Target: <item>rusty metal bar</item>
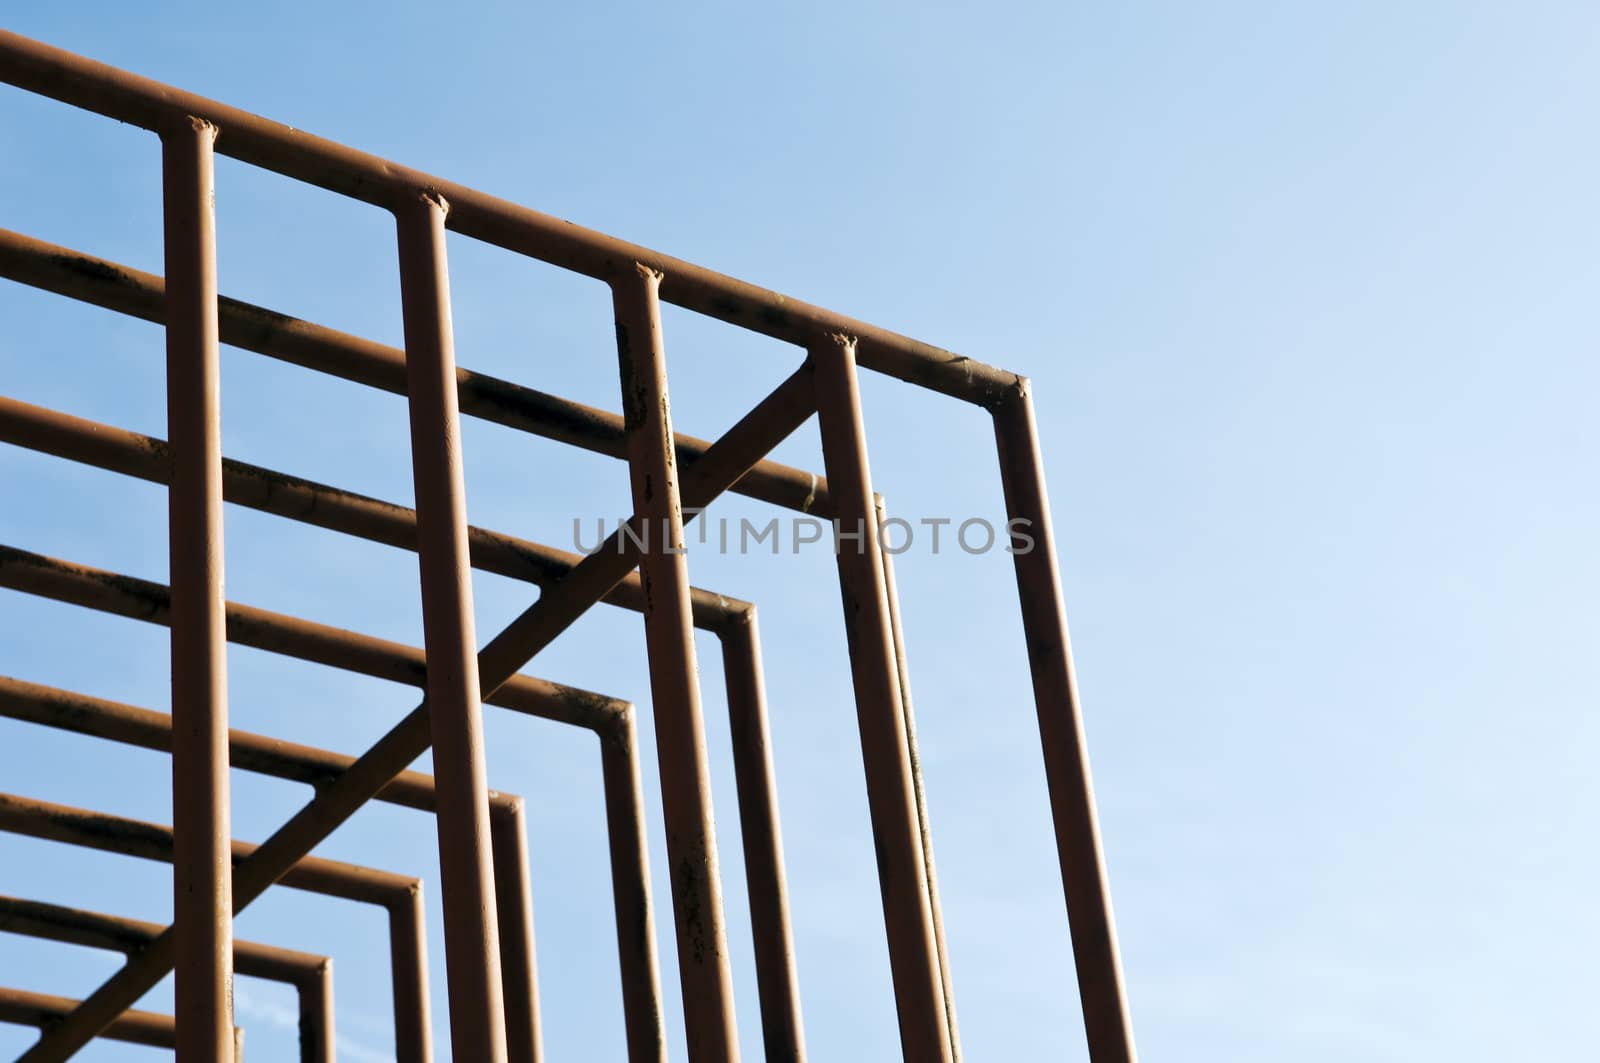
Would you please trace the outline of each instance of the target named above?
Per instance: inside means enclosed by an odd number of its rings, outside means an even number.
[[[1008,518],[1030,538],[1011,543],[1038,717],[1087,1042],[1093,1063],[1135,1063],[1136,1053],[1124,984],[1073,663],[1030,385],[1023,379],[1011,400],[994,409],[995,432]]]
[[[32,723],[161,752],[170,752],[172,723],[167,714],[0,675],[0,717]],[[235,729],[230,731],[230,763],[234,768],[316,787],[336,778],[354,761],[354,757]],[[433,779],[425,774],[407,771],[397,777],[373,799],[430,813],[436,810]],[[508,794],[493,794],[490,799],[494,808],[520,799]]]
[[[412,194],[395,203],[406,351],[413,475],[417,506],[418,549],[426,652],[426,681],[439,809],[437,817],[453,1052],[456,1058],[494,1063],[506,1061],[505,1019],[500,970],[501,958],[489,836],[488,789],[477,666],[475,622],[466,532],[466,509],[445,241],[446,203],[435,194]]]
[[[72,1014],[81,1002],[68,998],[0,986],[0,1022],[44,1029]],[[159,1048],[176,1049],[177,1022],[172,1015],[144,1011],[128,1010],[117,1017],[97,1035],[106,1039]],[[235,1042],[230,1035],[230,1049]]]
[[[173,877],[176,950],[175,1012],[185,1018],[178,1031],[178,1052],[185,1060],[219,1062],[232,1057],[232,925],[227,728],[226,650],[222,602],[223,564],[220,416],[220,382],[215,245],[213,147],[217,130],[203,119],[174,115],[162,128],[165,259],[170,286],[165,303],[167,350],[167,402],[173,466],[169,491],[169,537],[172,592],[171,669],[174,746],[172,764],[175,846]]]
[[[425,654],[416,648],[274,612],[230,602],[226,604],[227,636],[231,642],[339,669],[425,689],[427,677]],[[0,586],[157,625],[168,625],[171,616],[169,588],[150,581],[43,556],[0,544]],[[593,729],[609,728],[624,702],[517,673],[489,698],[492,704],[529,715]]]
[[[401,350],[223,296],[219,303],[221,339],[230,345],[401,396],[407,394],[404,355]],[[163,278],[134,268],[0,228],[0,277],[153,322],[163,321]],[[461,413],[617,459],[625,456],[622,416],[459,367],[456,372]],[[753,465],[731,490],[784,508],[826,515],[826,483],[815,474],[764,459]],[[704,440],[680,434],[674,439],[685,468],[691,467],[711,445]]]
[[[415,512],[408,508],[273,470],[223,458],[223,493],[226,501],[296,521],[405,550],[416,551]],[[170,446],[164,440],[0,396],[0,441],[163,485],[169,476]],[[547,588],[566,576],[584,555],[469,525],[468,538],[473,567]],[[709,590],[690,588],[695,625],[710,631],[738,615],[749,603]],[[637,572],[630,572],[600,599],[616,607],[642,611],[644,598]],[[828,500],[821,495],[812,510],[819,513]]]
[[[282,878],[284,886],[383,907],[390,917],[392,962],[396,973],[396,1052],[401,1063],[429,1063],[431,1043],[401,1040],[416,1028],[415,1013],[420,1011],[425,1032],[428,1001],[425,955],[420,938],[393,934],[397,923],[423,927],[420,879],[309,856],[298,861]],[[172,862],[174,845],[173,828],[0,793],[0,831],[150,860]],[[73,1022],[70,1017],[46,1031],[39,1042],[18,1060],[29,1060],[47,1046],[47,1039]],[[250,857],[258,848],[240,841],[231,842],[231,859],[236,865]],[[144,950],[130,956],[129,965],[136,963],[162,940],[171,941],[170,931],[159,931]]]
[[[934,932],[894,645],[877,530],[856,371],[855,340],[840,334],[812,347],[823,455],[835,507],[836,552],[847,637],[903,1053],[906,1061],[950,1063],[951,1049],[936,938]]]
[[[660,293],[666,301],[752,331],[802,346],[836,333],[856,336],[863,366],[985,407],[1004,398],[1016,385],[1016,375],[915,340],[382,159],[190,93],[10,33],[0,32],[0,78],[18,87],[148,129],[158,129],[173,117],[200,116],[224,131],[220,149],[232,157],[385,209],[407,196],[430,190],[452,204],[452,230],[605,282],[637,262],[670,278]]]
[[[489,792],[489,828],[495,878],[496,906],[501,953],[501,977],[508,1059],[513,1063],[543,1063],[531,886],[523,800],[516,797]]]
[[[901,701],[902,714],[928,892],[930,914],[935,940],[953,1063],[960,1063],[962,1056],[950,961],[948,955],[917,736],[892,553],[884,542],[882,533],[888,518],[883,496],[874,494],[874,518],[879,535],[878,543]]]
[[[422,895],[421,879],[414,881],[408,891],[407,903],[393,903],[388,908],[388,923],[392,953],[391,974],[396,1050],[403,1062],[408,1057],[424,1061],[431,1059],[433,1038],[428,980],[426,915]],[[281,881],[287,886],[291,882],[287,875]]]
[[[328,957],[236,939],[234,946],[236,974],[284,983],[295,988],[298,1002],[299,1060],[303,1063],[335,1063],[332,1000],[332,960]],[[0,931],[132,955],[166,928],[159,924],[0,895]]]
[[[654,907],[650,885],[648,843],[638,795],[642,792],[634,715],[629,714],[610,732],[601,736],[604,796],[607,812],[609,853],[614,872],[613,902],[619,941],[639,941],[647,947],[621,950],[622,993],[630,1063],[665,1063],[667,1057],[663,1019],[660,1010],[661,997],[659,963],[654,944],[656,937]]]
[[[790,920],[756,611],[754,606],[748,606],[718,629],[724,662],[742,843],[744,851],[765,1056],[769,1062],[803,1063],[805,1053],[801,1004]]]
[[[669,861],[689,1059],[698,1063],[733,1063],[739,1056],[731,974],[725,930],[710,783],[693,634],[677,465],[672,439],[658,292],[661,274],[641,266],[619,270],[612,282],[616,332],[634,512],[643,536],[639,568],[645,592],[644,620]]]
[[[261,845],[252,858],[234,869],[235,912],[261,893],[428,748],[428,708],[425,700]],[[615,533],[596,554],[586,559],[488,643],[479,654],[481,688],[487,701],[523,665],[625,576],[636,563],[637,555]],[[816,411],[809,360],[715,442],[683,476],[682,499],[686,509],[701,509],[727,490],[760,458],[793,432]],[[75,1016],[49,1032],[20,1063],[60,1063],[158,982],[172,967],[171,937],[165,934],[84,1000]]]

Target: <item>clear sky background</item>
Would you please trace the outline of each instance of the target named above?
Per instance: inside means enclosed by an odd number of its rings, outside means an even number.
[[[1145,1059],[1214,1062],[1587,1059],[1593,1042],[1596,782],[1597,370],[1599,11],[1586,3],[549,5],[10,3],[6,27],[1031,375],[1035,383],[1134,1020]],[[918,548],[899,560],[908,642],[965,1048],[971,1060],[1085,1058],[1009,559]],[[815,548],[790,558],[690,551],[695,583],[760,603],[808,1041],[815,1060],[889,1060],[898,1048],[832,558]],[[490,710],[492,784],[527,797],[548,1053],[554,1060],[624,1058],[612,920],[593,739]],[[221,288],[228,294],[389,343],[401,341],[392,221],[379,211],[224,160],[218,163]],[[159,146],[150,135],[8,89],[0,91],[0,225],[159,273]],[[607,408],[619,407],[607,293],[598,284],[452,237],[458,359],[464,365]],[[409,504],[404,401],[243,352],[225,351],[224,436],[228,455]],[[160,329],[8,283],[0,285],[0,392],[164,436]],[[411,556],[246,511],[227,513],[228,587],[232,599],[420,643],[416,566]],[[166,508],[159,488],[0,447],[0,542],[164,580]],[[876,482],[901,516],[1002,517],[992,442],[982,413],[883,379],[864,385]],[[573,517],[618,516],[628,507],[624,466],[475,422],[466,431],[470,517],[479,524],[567,546]],[[0,591],[0,672],[165,709],[165,631]],[[375,910],[278,889],[238,920],[240,936],[334,955],[343,1059],[391,1059],[385,923]],[[356,753],[415,703],[412,691],[238,649],[230,657],[234,725]],[[0,789],[170,822],[166,758],[14,724],[1,724]],[[714,437],[797,364],[795,350],[672,310],[665,324],[678,428]],[[532,663],[529,672],[640,702],[673,1057],[683,1057],[641,628],[637,615],[602,607]],[[0,838],[0,891],[159,920],[171,914],[165,866]],[[743,1046],[754,1061],[760,1041],[717,646],[700,645]],[[375,806],[319,852],[429,878],[438,1050],[448,1058],[432,822],[419,813]],[[111,955],[3,936],[0,980],[66,994],[84,994],[117,966]],[[241,979],[238,1009],[256,1059],[292,1058],[289,992]],[[236,834],[258,841],[307,798],[299,786],[235,775]],[[529,601],[529,589],[480,576],[477,619],[485,638]],[[819,468],[813,425],[779,456]],[[96,1047],[84,1059],[154,1059],[151,1049]],[[0,1055],[32,1037],[2,1029]],[[733,499],[730,518],[771,512]]]

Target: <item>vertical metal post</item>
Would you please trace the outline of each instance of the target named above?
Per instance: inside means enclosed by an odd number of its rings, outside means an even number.
[[[805,1053],[801,1006],[788,901],[756,611],[752,606],[723,622],[718,632],[721,641],[748,893],[765,1056],[769,1063],[803,1063]]]
[[[427,690],[434,760],[453,1058],[474,1063],[506,1063],[506,1040],[491,851],[477,653],[468,553],[465,494],[445,245],[446,203],[436,194],[404,195],[396,206],[427,673]]]
[[[905,730],[928,890],[930,910],[937,949],[941,981],[953,1063],[961,1063],[961,1050],[950,961],[948,956],[924,783],[921,767],[910,682],[892,554],[883,542],[881,532],[887,517],[882,495],[874,495],[874,514],[880,534],[883,575],[899,684]]]
[[[694,1063],[733,1063],[739,1055],[695,652],[677,462],[671,425],[658,293],[662,274],[642,266],[620,269],[612,281],[626,439],[634,511],[646,540],[639,563],[645,598],[644,619],[661,780],[689,1058]]]
[[[332,959],[328,959],[319,969],[315,977],[308,978],[299,986],[301,1009],[299,1024],[299,1036],[302,1063],[336,1063],[336,1050],[334,1036],[335,1026]]]
[[[502,982],[506,1014],[508,1063],[541,1063],[543,1058],[531,888],[523,803],[519,797],[497,803],[491,810],[491,829],[502,957]]]
[[[891,963],[904,1059],[914,1063],[951,1063],[951,1049],[901,695],[899,675],[877,529],[852,336],[833,335],[813,343],[812,354],[825,469],[836,522],[836,554]]]
[[[1094,1063],[1135,1063],[1136,1053],[1125,991],[1067,626],[1058,565],[1029,383],[1022,379],[1016,392],[993,411],[1008,518],[1027,540],[1017,537],[1012,546],[1079,988],[1090,1055]]]
[[[232,1007],[232,878],[229,785],[220,419],[220,382],[215,241],[213,144],[218,130],[200,118],[174,123],[162,136],[168,416],[172,466],[169,494],[169,557],[171,592],[171,685],[173,728],[174,888],[177,1039],[177,1055],[188,1063],[217,1063],[234,1058]]]
[[[666,1063],[666,1049],[646,834],[642,806],[642,786],[637,755],[633,712],[619,717],[612,731],[600,733],[603,785],[626,1036],[629,1063]]]
[[[395,1050],[398,1063],[432,1063],[431,1003],[429,998],[427,976],[425,910],[419,881],[408,898],[391,902],[388,907],[389,928],[391,944],[391,973],[396,1041]]]

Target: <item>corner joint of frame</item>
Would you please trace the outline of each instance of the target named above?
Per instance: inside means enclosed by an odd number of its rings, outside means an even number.
[[[1032,384],[1029,378],[1020,374],[1014,374],[1012,382],[997,394],[989,398],[983,404],[993,416],[998,416],[1008,411],[1015,405],[1031,402],[1032,396]]]
[[[611,709],[604,726],[594,728],[603,746],[613,744],[624,750],[631,748],[635,731],[634,716],[637,709],[632,702],[618,700],[611,702]]]

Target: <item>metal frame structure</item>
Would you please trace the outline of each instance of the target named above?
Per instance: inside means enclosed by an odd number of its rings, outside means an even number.
[[[690,589],[694,624],[721,641],[756,955],[756,970],[765,1044],[770,1054],[783,1058],[805,1056],[783,866],[782,847],[769,745],[765,690],[755,606],[699,587]],[[402,549],[415,547],[415,514],[406,508],[224,458],[223,489],[227,501]],[[156,483],[165,482],[167,449],[165,441],[0,397],[0,440]],[[541,586],[551,585],[583,560],[581,555],[469,526],[468,533],[474,567]],[[629,1027],[636,1060],[659,1056],[662,1035],[655,978],[642,976],[655,967],[654,952],[634,956]],[[604,598],[605,602],[642,613],[644,598],[639,578],[630,575]],[[508,1014],[508,1034],[515,1043],[521,1026],[514,1014],[525,1000],[536,1011],[535,993],[504,980]],[[618,832],[638,834],[641,799],[635,783],[616,819]],[[642,857],[625,856],[636,883],[631,890],[648,899]],[[511,1044],[512,1060],[537,1057],[537,1034],[520,1049]],[[151,600],[161,601],[160,588],[119,576],[113,581],[122,586],[149,586]],[[619,885],[618,915],[632,909]],[[624,779],[636,774],[631,762],[614,770]],[[0,583],[29,590],[29,584],[0,577]],[[92,605],[94,600],[75,596],[73,604]],[[634,941],[652,942],[654,935],[633,935]],[[523,968],[520,961],[505,963],[506,970]],[[532,941],[530,932],[511,939]]]
[[[238,940],[235,941],[236,974],[284,983],[295,989],[298,998],[299,1063],[335,1063],[332,961],[329,957]],[[146,946],[164,928],[158,924],[0,895],[0,932],[130,954]]]
[[[397,1054],[400,1063],[428,1063],[432,1060],[425,922],[420,878],[313,857],[304,857],[281,879],[283,886],[334,898],[377,906],[385,912],[391,941],[391,978],[393,987]],[[0,832],[170,864],[176,860],[174,828],[0,793]],[[229,851],[234,863],[248,856],[256,847],[234,840]],[[136,955],[165,928],[158,927],[127,954]],[[235,958],[243,960],[243,953],[235,950]],[[237,965],[243,974],[248,962]]]
[[[163,143],[164,280],[11,233],[0,233],[0,274],[166,326],[169,440],[164,444],[7,401],[0,409],[3,438],[168,485],[171,589],[0,547],[0,584],[171,627],[175,920],[84,1001],[47,1026],[22,1061],[63,1061],[112,1024],[169,971],[177,971],[177,1048],[185,1060],[228,1060],[236,1049],[226,981],[233,967],[232,916],[274,883],[304,872],[311,850],[366,803],[405,785],[408,765],[432,746],[453,1055],[486,1063],[515,1059],[507,1037],[508,993],[532,995],[531,958],[508,950],[497,905],[506,901],[481,734],[484,702],[591,727],[601,733],[607,800],[639,785],[630,706],[519,674],[519,669],[600,600],[643,612],[689,1057],[696,1063],[728,1063],[739,1056],[692,627],[715,630],[724,644],[768,1058],[804,1058],[753,607],[724,601],[713,610],[689,582],[682,527],[727,490],[834,520],[841,591],[902,1048],[907,1060],[956,1062],[960,1052],[891,562],[879,539],[882,499],[873,490],[857,376],[862,367],[977,405],[992,414],[1008,519],[1026,523],[1034,545],[1013,556],[1087,1039],[1094,1063],[1132,1063],[1135,1056],[1085,747],[1030,388],[1025,378],[9,33],[0,33],[0,81],[152,131]],[[402,352],[220,296],[215,278],[214,152],[386,209],[395,216],[406,349]],[[416,512],[225,461],[220,451],[218,349],[225,342],[408,397]],[[620,417],[456,367],[444,243],[447,229],[606,283],[612,292],[623,412]],[[317,773],[316,795],[258,848],[230,845],[228,765],[258,739],[228,730],[225,648],[228,640],[422,687],[424,701],[356,759],[316,752],[291,770]],[[221,507],[227,499],[418,552],[426,649],[418,650],[223,601]],[[460,443],[463,412],[628,461],[634,516],[593,554],[580,558],[467,527]],[[675,433],[671,420],[660,307],[663,300],[797,347],[799,368],[714,443]],[[480,648],[473,623],[471,566],[514,573],[540,586],[539,600]],[[637,857],[639,878],[616,874],[618,929],[653,941],[638,820],[629,839],[612,832],[613,871]],[[817,414],[827,478],[765,460],[767,453]],[[661,1028],[629,1008],[630,1056],[659,1057]],[[525,990],[503,979],[505,956],[530,972]],[[521,830],[506,863],[521,866]]]

